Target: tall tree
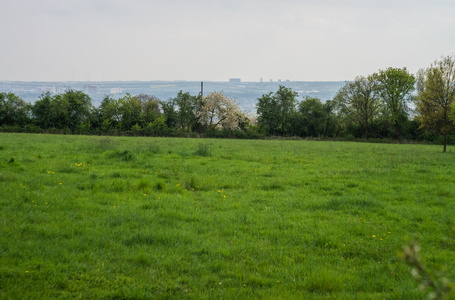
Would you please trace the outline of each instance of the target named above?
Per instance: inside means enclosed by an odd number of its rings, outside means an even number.
[[[127,93],[124,97],[118,99],[119,109],[119,113],[120,111],[122,117],[121,122],[121,126],[122,130],[129,130],[136,124],[141,124],[141,114],[142,112],[141,101],[135,97],[134,97]]]
[[[51,105],[50,109],[51,121],[52,127],[56,128],[61,129],[69,128],[70,118],[69,120],[68,111],[68,104],[66,100],[62,95],[63,94],[58,94],[51,98]]]
[[[229,98],[221,92],[213,92],[204,97],[203,96],[202,104],[197,114],[198,119],[200,123],[206,126],[208,130],[212,130],[218,127],[229,129],[239,129],[239,120],[242,119],[238,117],[242,115],[239,107],[235,101],[235,100]]]
[[[174,128],[179,125],[178,124],[178,118],[177,113],[175,107],[176,107],[175,103],[172,99],[168,101],[162,101],[160,102],[161,106],[161,108],[165,117],[165,121],[168,128]]]
[[[64,92],[62,96],[62,100],[67,103],[67,113],[69,120],[68,126],[73,132],[78,126],[85,122],[90,120],[91,114],[91,99],[88,95],[83,92],[69,89]]]
[[[0,93],[0,125],[18,126],[22,126],[26,124],[30,121],[29,114],[30,109],[30,105],[18,96],[13,93]]]
[[[324,135],[327,123],[327,117],[324,105],[319,98],[307,97],[298,104],[298,116],[301,122],[298,122],[300,130],[300,135],[306,137],[306,136],[317,137],[321,137]]]
[[[378,93],[377,84],[374,76],[362,77],[364,76],[357,76],[353,82],[348,82],[339,90],[334,99],[335,103],[339,110],[340,114],[348,118],[352,122],[356,123],[363,128],[363,133],[365,140],[369,137],[371,124],[377,115],[379,111],[381,104]]]
[[[100,126],[103,132],[107,132],[111,129],[118,129],[120,125],[122,116],[119,108],[119,104],[118,100],[114,99],[109,96],[105,96],[100,105],[98,109],[98,113]]]
[[[399,68],[389,68],[386,70],[380,70],[379,72],[372,75],[377,81],[378,92],[386,107],[386,112],[389,117],[395,137],[401,141],[405,130],[405,124],[407,123],[409,110],[408,104],[413,101],[412,93],[414,90],[416,81],[414,76],[408,72],[406,68],[401,69]]]
[[[446,56],[435,62],[428,68],[424,70],[420,70],[418,74],[418,95],[416,101],[416,107],[419,115],[417,117],[421,124],[421,128],[435,133],[442,134],[444,138],[443,152],[446,152],[447,135],[454,130],[454,124],[451,118],[451,114],[452,106],[455,102],[455,58],[452,56]]]
[[[292,134],[293,122],[295,118],[295,112],[297,101],[297,92],[292,91],[292,89],[280,86],[277,92],[263,95],[258,100],[257,104],[258,125],[266,130],[267,134],[272,135],[278,134],[281,135],[287,135]]]
[[[190,131],[195,125],[198,122],[197,113],[200,107],[200,97],[196,96],[191,96],[188,92],[184,93],[181,90],[177,95],[177,97],[172,100],[175,104],[177,110],[176,113],[177,121],[179,128]]]
[[[49,92],[47,92],[42,94],[38,100],[33,104],[32,108],[32,112],[33,118],[36,123],[40,128],[45,129],[53,128],[51,112],[51,107],[53,99]]]
[[[140,100],[142,111],[141,117],[143,125],[144,124],[148,124],[146,123],[152,122],[161,115],[160,106],[160,100],[156,97],[152,95],[142,94],[136,96],[136,99]]]

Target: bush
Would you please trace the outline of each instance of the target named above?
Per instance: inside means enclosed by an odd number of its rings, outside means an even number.
[[[152,121],[154,122],[149,122],[144,128],[142,131],[145,136],[166,136],[169,130],[169,129],[166,124],[166,117],[162,116]]]
[[[141,126],[137,123],[131,127],[131,131],[132,135],[137,136],[141,135]]]

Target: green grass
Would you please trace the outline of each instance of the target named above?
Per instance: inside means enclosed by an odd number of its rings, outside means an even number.
[[[403,246],[417,238],[421,244],[423,264],[436,275],[455,279],[455,155],[451,151],[443,155],[439,146],[295,141],[173,139],[169,138],[137,138],[12,134],[2,133],[0,137],[0,299],[92,298],[123,299],[171,298],[237,298],[418,299],[423,297],[409,273],[410,269],[399,256]]]

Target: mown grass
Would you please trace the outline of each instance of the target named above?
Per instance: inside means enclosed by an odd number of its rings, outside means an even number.
[[[374,144],[336,142],[215,140],[156,138],[134,138],[12,134],[0,134],[0,299],[69,298],[143,299],[150,298],[268,298],[413,299],[423,297],[409,273],[410,269],[400,257],[401,248],[416,238],[421,242],[423,264],[437,275],[455,279],[455,175],[455,156],[451,151],[443,155],[439,146]]]

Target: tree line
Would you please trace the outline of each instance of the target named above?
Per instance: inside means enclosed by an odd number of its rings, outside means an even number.
[[[427,68],[419,70],[416,75],[410,74],[406,68],[389,68],[367,76],[359,76],[344,85],[331,100],[323,102],[318,98],[306,97],[299,101],[297,92],[281,85],[277,91],[262,95],[256,102],[257,111],[255,118],[241,111],[236,101],[219,92],[213,92],[203,97],[180,91],[175,98],[163,101],[153,96],[144,94],[133,96],[129,94],[119,99],[106,96],[98,107],[93,106],[90,96],[80,91],[70,90],[54,95],[45,92],[34,104],[27,103],[13,93],[0,93],[0,131],[47,132],[54,133],[162,136],[188,136],[250,138],[260,138],[271,136],[379,140],[422,140],[443,143],[445,152],[447,142],[453,142],[455,108],[455,57],[447,56],[436,61]]]

